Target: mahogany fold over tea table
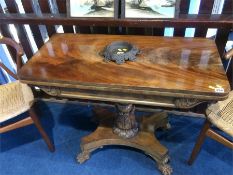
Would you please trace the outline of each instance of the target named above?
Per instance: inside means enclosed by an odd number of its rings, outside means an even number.
[[[116,105],[116,115],[114,116],[109,112],[97,110],[96,113],[100,118],[100,124],[96,131],[88,136],[84,137],[81,142],[81,146],[82,152],[78,155],[77,160],[81,163],[88,159],[91,152],[106,145],[123,145],[137,148],[149,155],[157,162],[158,167],[163,174],[171,174],[172,170],[168,163],[168,151],[155,137],[153,131],[147,124],[151,125],[160,120],[158,127],[166,127],[166,117],[162,114],[159,116],[150,118],[144,117],[141,124],[136,120],[134,114],[135,106],[140,105],[184,109],[189,109],[203,102],[210,102],[226,99],[230,90],[229,84],[227,79],[215,44],[213,40],[197,38],[180,38],[176,37],[172,38],[149,36],[105,35],[56,34],[22,67],[18,74],[20,80],[32,86],[38,86],[49,95],[66,98],[72,98],[102,102],[110,102]],[[106,62],[101,54],[106,46],[115,41],[124,41],[132,44],[140,50],[135,61],[127,61],[123,64],[117,64],[112,61]]]

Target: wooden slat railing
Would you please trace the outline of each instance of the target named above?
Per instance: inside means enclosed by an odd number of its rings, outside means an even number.
[[[0,24],[0,31],[3,36],[10,38],[12,38],[11,31],[10,33],[9,26],[4,24]],[[16,64],[16,60],[14,60],[15,57],[16,59],[16,53],[15,49],[7,45],[8,46],[6,46],[11,56],[11,58],[13,58],[13,60]],[[3,11],[0,3],[0,13],[3,13]]]
[[[201,27],[218,28],[233,29],[233,14],[228,15],[222,14],[205,15],[205,14],[201,15],[181,14],[178,18],[170,19],[150,19],[152,20],[142,19],[139,20],[135,19],[122,19],[100,18],[69,18],[65,15],[61,14],[57,15],[58,14],[43,14],[42,16],[38,16],[34,14],[4,14],[0,13],[0,24],[12,24],[10,23],[18,24],[29,24],[60,25],[68,25],[91,26],[112,26],[135,27],[146,27],[148,26],[161,28],[159,27],[194,27],[198,28]]]
[[[58,10],[60,14],[64,14],[67,15],[66,0],[57,0],[56,3],[57,1]],[[74,25],[69,26],[65,25],[63,25],[63,29],[65,33],[74,33],[73,26]]]
[[[34,24],[30,24],[29,26],[32,32],[32,34],[36,43],[36,44],[38,48],[39,49],[44,43],[40,30],[38,25]],[[32,1],[26,0],[21,0],[23,6],[25,11],[25,13],[32,13],[36,14],[35,13],[33,9]]]
[[[219,29],[216,36],[216,44],[221,57],[222,57],[224,52],[225,52],[225,46],[228,39],[227,31],[226,31],[223,29]],[[224,7],[223,5],[223,10],[222,14],[229,15],[231,15],[233,12],[233,1],[231,0],[225,0]],[[233,57],[230,61],[229,66],[227,73],[227,76],[231,86],[231,89],[233,89]],[[233,33],[233,23],[232,26],[232,30],[231,30]]]
[[[209,0],[207,1],[201,1],[200,7],[199,10],[199,14],[202,14],[211,15],[212,11],[212,10],[214,3],[215,0]],[[204,26],[201,28],[197,28],[195,31],[195,37],[205,37],[207,33],[208,27],[209,26]]]
[[[30,42],[28,38],[27,33],[24,27],[25,26],[15,24],[14,22],[15,26],[18,32],[18,36],[21,44],[22,44],[24,50],[27,57],[27,58],[31,58],[33,54],[33,53]],[[5,1],[9,13],[14,13],[18,14],[19,12],[19,8],[18,10],[17,5],[15,1],[13,0],[8,0],[6,1]]]
[[[180,13],[181,14],[188,14],[190,4],[190,0],[182,0],[180,3],[180,9],[179,7]],[[183,28],[175,28],[174,31],[174,36],[185,36],[185,30],[187,29]]]
[[[232,14],[233,12],[233,1],[231,0],[225,0],[224,3],[223,12],[221,13],[226,14]]]
[[[44,13],[48,14],[52,14],[49,6],[49,1],[47,0],[38,0],[38,1],[42,14]],[[55,32],[56,34],[56,29],[54,25],[46,25],[46,27],[49,37],[51,37]]]

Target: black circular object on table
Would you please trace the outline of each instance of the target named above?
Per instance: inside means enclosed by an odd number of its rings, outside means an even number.
[[[122,64],[126,62],[124,61],[135,61],[136,59],[136,55],[139,54],[139,49],[134,46],[131,44],[127,42],[121,41],[115,41],[117,42],[113,42],[105,48],[103,54],[105,62],[106,61],[114,61],[118,64]]]

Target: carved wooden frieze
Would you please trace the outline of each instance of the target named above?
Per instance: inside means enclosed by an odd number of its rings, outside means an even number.
[[[192,98],[176,98],[174,101],[174,103],[177,109],[178,108],[190,108],[194,107],[199,104],[203,102],[205,101],[203,101],[198,99]]]

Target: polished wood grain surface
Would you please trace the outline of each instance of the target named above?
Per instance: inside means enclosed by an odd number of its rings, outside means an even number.
[[[180,38],[176,37],[172,38],[164,37],[139,36],[119,35],[92,35],[70,34],[56,34],[23,66],[18,75],[22,81],[33,85],[64,86],[71,88],[78,85],[100,87],[105,88],[105,90],[124,89],[138,89],[145,90],[141,92],[153,91],[162,92],[189,93],[199,95],[226,96],[230,90],[229,84],[227,79],[214,41],[203,38]],[[127,62],[121,66],[113,62],[104,62],[101,53],[105,46],[114,41],[126,41],[131,43],[141,50],[141,54],[138,54],[136,62]],[[223,88],[225,92],[217,93],[215,88]]]

